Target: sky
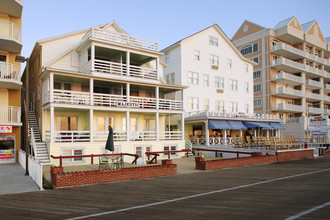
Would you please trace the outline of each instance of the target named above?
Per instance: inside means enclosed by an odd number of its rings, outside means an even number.
[[[266,28],[273,28],[278,22],[293,16],[296,16],[300,24],[316,19],[318,22],[324,37],[330,36],[330,0],[278,0],[274,1],[262,0],[165,0],[161,1],[157,0],[58,0],[54,1],[36,0],[23,0],[22,24],[23,42],[22,56],[30,56],[34,46],[37,41],[43,39],[71,32],[89,28],[114,21],[125,31],[130,35],[158,42],[160,50],[186,37],[214,24],[218,24],[228,37],[232,38],[235,33],[245,19]]]

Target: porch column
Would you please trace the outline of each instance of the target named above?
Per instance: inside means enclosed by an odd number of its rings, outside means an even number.
[[[51,144],[55,143],[53,142],[54,140],[52,139],[54,139],[53,135],[54,136],[53,134],[54,130],[54,108],[52,105],[50,108],[50,142]]]
[[[266,136],[268,140],[269,138],[269,130],[266,130]]]
[[[185,140],[184,131],[184,113],[182,113],[181,116],[182,117],[181,122],[181,126],[182,138],[183,142]]]
[[[90,109],[89,113],[89,117],[90,121],[89,119],[90,131],[90,142],[93,142],[93,126],[94,128],[93,123],[93,109]]]
[[[54,99],[53,100],[54,88],[54,77],[53,73],[50,73],[49,80],[49,85],[50,99],[50,103],[52,103]]]
[[[130,102],[130,85],[128,82],[126,85],[126,94],[127,100],[125,101]]]
[[[126,63],[127,69],[126,67],[127,71],[127,76],[131,75],[130,74],[130,53],[128,50],[126,53]]]
[[[224,133],[224,144],[227,145],[227,130],[225,128]]]
[[[157,76],[157,80],[159,80],[160,74],[160,59],[161,58],[157,57],[156,62]]]
[[[126,113],[126,132],[127,132],[126,136],[127,140],[125,141],[129,141],[130,139],[130,113],[128,110]]]
[[[92,79],[90,79],[90,105],[94,105],[93,96],[94,95],[93,92],[94,94],[93,90],[94,84],[94,80]]]
[[[208,125],[208,121],[209,120],[205,121],[205,145],[208,146],[209,146],[209,130]]]
[[[95,71],[95,64],[94,66],[95,62],[95,46],[93,43],[91,46],[91,59],[92,67],[91,65],[92,72]]]
[[[159,141],[159,112],[156,112],[156,141]]]
[[[241,129],[239,133],[240,137],[243,136],[243,129],[242,131]]]
[[[159,109],[159,87],[157,87],[155,88],[156,100],[156,109]]]

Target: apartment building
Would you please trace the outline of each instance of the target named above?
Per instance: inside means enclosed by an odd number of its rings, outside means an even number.
[[[48,155],[63,156],[100,154],[105,153],[105,144],[110,126],[114,129],[114,137],[115,153],[131,153],[140,155],[138,163],[143,164],[145,160],[145,151],[160,151],[172,149],[181,149],[185,147],[183,132],[184,114],[182,102],[182,91],[186,87],[166,84],[162,78],[164,64],[160,59],[161,54],[158,50],[158,43],[153,41],[129,35],[114,22],[46,39],[37,41],[30,57],[30,65],[31,111],[29,115],[34,115],[38,125],[33,128],[33,136],[38,137],[40,132],[40,139],[35,138],[34,149],[38,158],[38,148],[44,148]],[[73,158],[64,160],[64,164],[72,164],[91,163],[89,158]],[[124,157],[125,162],[131,162],[134,158]],[[59,164],[57,160],[50,159],[50,163]]]
[[[2,0],[0,3],[0,164],[5,163],[15,163],[17,158],[17,152],[21,145],[21,85],[22,87],[21,78],[21,66],[19,62],[15,62],[15,57],[21,53],[22,45],[22,33],[21,28],[22,22],[21,18],[23,6],[21,0]]]
[[[275,114],[289,122],[295,120],[300,117],[324,115],[328,116],[330,112],[329,108],[330,102],[330,63],[329,59],[330,55],[330,49],[329,38],[325,38],[322,33],[320,26],[316,20],[301,24],[296,17],[291,17],[280,22],[272,28],[268,28],[262,27],[249,21],[244,21],[233,37],[232,41],[246,58],[250,59],[257,63],[254,67],[253,73],[254,83],[254,112],[261,113]],[[304,125],[305,129],[307,124],[305,119]]]

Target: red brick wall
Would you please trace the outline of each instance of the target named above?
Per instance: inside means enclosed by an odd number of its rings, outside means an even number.
[[[262,156],[258,153],[254,154],[250,157],[237,158],[227,159],[223,159],[211,160],[205,161],[205,159],[201,157],[196,157],[195,159],[196,169],[205,170],[211,170],[227,168],[245,166],[251,165],[264,164],[278,162],[303,159],[313,157],[314,149],[302,149],[300,150],[286,151],[278,152],[277,155],[268,155]]]
[[[63,168],[51,166],[51,181],[54,186],[58,187],[62,187],[82,185],[95,184],[109,182],[113,182],[129,180],[156,177],[162,176],[177,175],[177,164],[172,164],[171,160],[163,160],[161,165],[148,166],[125,168],[121,169],[99,170],[90,171],[70,172],[63,172]]]
[[[286,161],[297,160],[314,157],[314,149],[301,149],[299,150],[281,151],[277,152],[277,162],[282,162]]]

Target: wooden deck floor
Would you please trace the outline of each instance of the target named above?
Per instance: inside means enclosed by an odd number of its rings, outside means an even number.
[[[330,213],[330,157],[321,158],[236,168],[183,174],[182,175],[94,185],[27,193],[6,195],[0,196],[0,219],[64,219],[81,217],[76,219],[191,219],[285,219],[289,217],[296,216],[307,210],[307,214],[302,216],[301,219],[329,219]]]

